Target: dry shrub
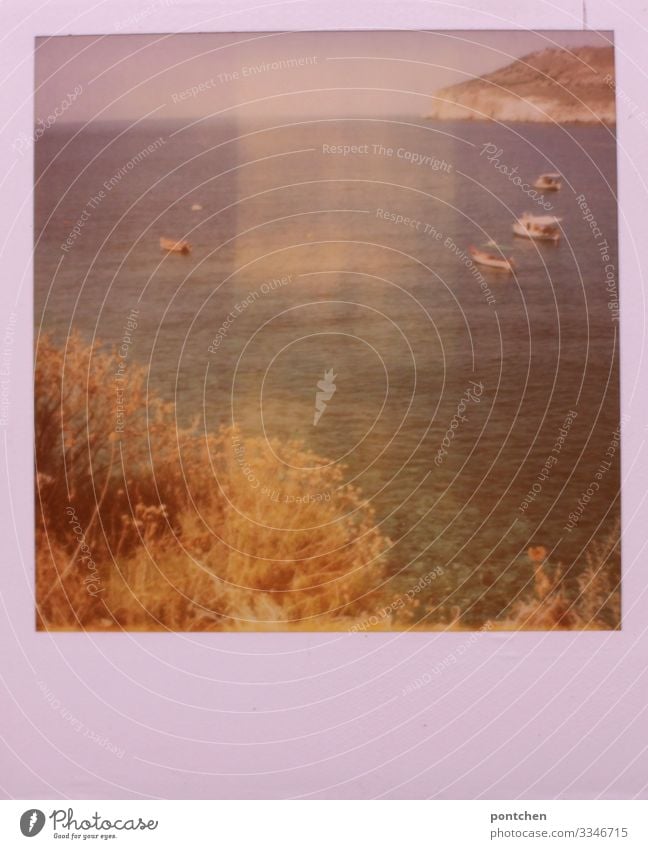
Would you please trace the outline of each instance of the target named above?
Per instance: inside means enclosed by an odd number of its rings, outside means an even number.
[[[343,484],[343,470],[296,443],[282,445],[244,436],[235,426],[207,435],[196,426],[179,427],[173,406],[146,390],[146,370],[129,364],[123,383],[115,384],[119,356],[73,335],[62,350],[46,337],[39,339],[36,355],[37,590],[39,628],[208,630],[293,628],[306,629],[346,628],[379,604],[385,579],[384,554],[390,542],[376,527],[374,515],[357,488]],[[123,432],[117,433],[117,386],[123,388]],[[289,458],[289,467],[276,457]]]
[[[506,630],[613,630],[621,627],[620,587],[620,528],[617,523],[602,542],[593,544],[585,555],[586,566],[576,579],[576,587],[571,590],[564,577],[560,563],[554,570],[546,562],[537,562],[530,553],[534,568],[534,581],[533,594],[513,605],[510,615],[496,623],[496,628]]]

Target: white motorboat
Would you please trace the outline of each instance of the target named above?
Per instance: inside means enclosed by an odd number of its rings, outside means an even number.
[[[514,233],[519,236],[537,240],[558,241],[561,236],[560,226],[558,226],[561,219],[554,216],[536,216],[529,213],[523,213],[513,224],[512,228]]]
[[[506,257],[502,254],[497,254],[490,251],[483,250],[474,246],[470,246],[469,251],[471,256],[475,262],[481,265],[507,271],[512,272],[515,266],[514,260],[510,257]]]

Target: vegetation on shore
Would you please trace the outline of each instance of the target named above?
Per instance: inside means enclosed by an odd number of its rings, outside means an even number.
[[[36,357],[37,571],[38,625],[47,629],[103,628],[194,630],[300,628],[319,630],[344,627],[375,607],[385,580],[385,554],[390,542],[377,528],[372,510],[355,487],[344,484],[341,469],[295,443],[280,447],[291,466],[279,462],[279,445],[244,436],[233,426],[208,435],[197,421],[191,428],[178,425],[173,406],[147,389],[145,368],[130,364],[124,378],[115,385],[118,357],[73,335],[62,351],[44,337],[39,342]]]
[[[343,469],[295,442],[284,445],[245,435],[234,425],[209,434],[201,421],[184,428],[177,423],[174,406],[148,390],[145,367],[121,363],[118,356],[73,334],[62,349],[43,336],[36,350],[36,451],[37,497],[36,558],[37,624],[39,629],[216,631],[225,630],[462,630],[461,611],[454,607],[449,615],[437,580],[420,581],[408,592],[402,575],[396,592],[388,561],[391,544],[359,489],[344,483]],[[535,578],[497,619],[489,624],[489,630],[608,629],[620,627],[618,528],[604,543],[590,548],[584,569],[574,579],[547,561],[547,552],[540,547],[528,550]]]

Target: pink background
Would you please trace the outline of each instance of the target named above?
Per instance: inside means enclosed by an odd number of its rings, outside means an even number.
[[[32,348],[32,162],[12,149],[12,139],[31,130],[34,36],[48,34],[114,32],[139,10],[154,8],[131,32],[364,28],[582,28],[582,2],[490,2],[486,12],[462,3],[295,2],[256,4],[249,2],[110,2],[94,8],[78,0],[40,5],[12,0],[2,5],[3,134],[2,141],[3,182],[0,237],[4,275],[0,293],[0,332],[16,316],[11,362],[9,425],[0,429],[4,469],[0,489],[0,512],[3,532],[0,691],[0,787],[3,796],[22,798],[272,798],[276,797],[611,798],[645,797],[648,775],[647,669],[645,535],[647,385],[643,355],[646,306],[637,250],[645,227],[646,127],[631,108],[646,109],[645,50],[647,17],[636,1],[586,3],[588,27],[615,30],[619,100],[619,142],[622,332],[624,523],[624,616],[622,633],[430,634],[210,634],[42,634],[34,630],[31,352]],[[407,696],[402,690],[427,671],[432,681]],[[457,661],[435,676],[433,668],[451,656]]]

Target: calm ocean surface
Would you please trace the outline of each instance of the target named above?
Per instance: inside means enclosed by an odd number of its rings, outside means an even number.
[[[422,124],[414,117],[383,120],[317,121],[272,129],[224,122],[183,127],[161,123],[50,128],[36,146],[36,328],[63,342],[71,326],[109,345],[121,345],[129,311],[140,310],[128,357],[150,366],[151,385],[177,404],[179,419],[186,424],[197,416],[213,427],[235,420],[247,435],[264,433],[282,440],[297,438],[330,460],[341,458],[394,543],[389,566],[407,582],[441,564],[444,574],[434,589],[447,607],[458,604],[474,624],[505,609],[531,575],[526,546],[546,544],[574,578],[584,565],[583,548],[609,531],[618,515],[619,449],[605,456],[619,422],[618,343],[605,267],[617,273],[617,234],[615,138],[606,128],[462,123]],[[562,191],[546,197],[563,221],[564,238],[558,245],[514,239],[510,227],[515,214],[544,211],[480,153],[487,142],[502,148],[501,162],[530,182],[542,171],[560,171],[566,179]],[[506,246],[518,264],[515,277],[482,267],[484,286],[462,259],[462,252],[491,238]],[[313,425],[316,384],[332,368],[337,388],[317,426]],[[541,475],[570,410],[577,413],[534,500],[523,510],[521,504]],[[612,460],[574,529],[566,530],[567,521],[604,460]],[[478,400],[470,400],[442,459],[438,453],[462,398],[474,383],[484,387]],[[164,256],[158,237],[187,238],[194,247],[190,256]],[[595,239],[575,199],[584,195],[603,236]],[[357,145],[356,154],[325,153],[322,146]],[[416,165],[408,154],[428,156],[440,165]],[[67,253],[60,247],[82,219]],[[597,248],[602,237],[609,243],[609,261]]]

